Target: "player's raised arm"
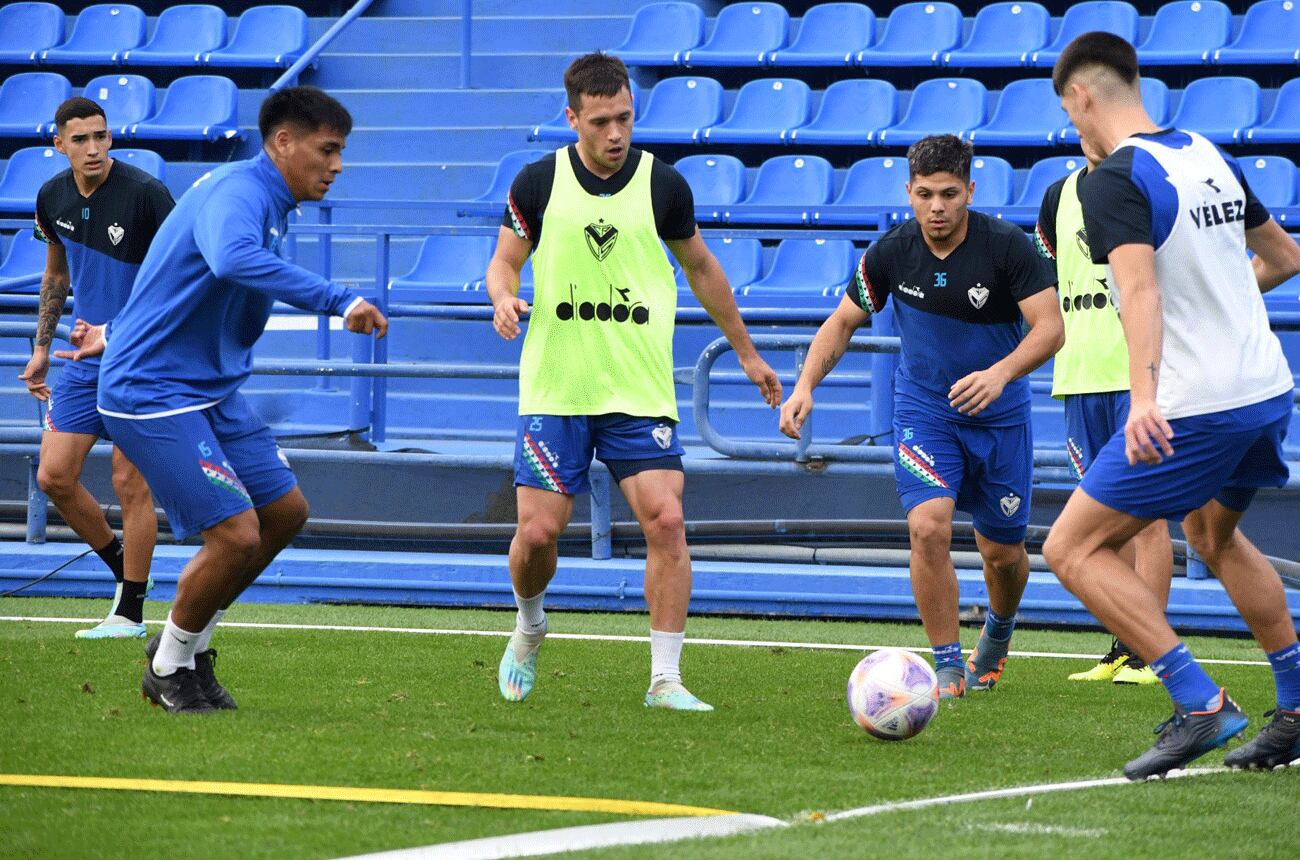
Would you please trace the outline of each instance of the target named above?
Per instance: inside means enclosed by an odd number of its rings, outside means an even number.
[[[782,407],[779,426],[782,433],[799,440],[801,428],[813,408],[813,390],[833,369],[845,352],[855,331],[869,320],[870,316],[847,292],[835,310],[820,327],[808,351],[801,374],[790,397]]]
[[[501,227],[495,251],[487,269],[486,286],[489,298],[494,308],[493,328],[505,340],[514,340],[520,334],[519,321],[530,310],[528,302],[519,297],[521,271],[532,249],[531,243],[506,227]]]

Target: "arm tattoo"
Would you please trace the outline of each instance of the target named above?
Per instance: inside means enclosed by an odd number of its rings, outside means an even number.
[[[1153,362],[1147,366],[1153,383],[1158,382],[1158,378],[1159,368],[1157,363]]]
[[[55,330],[61,317],[70,289],[69,279],[65,276],[47,274],[42,281],[40,295],[38,323],[35,341],[37,347],[47,347],[51,344]]]
[[[823,360],[822,369],[823,378],[831,372],[838,362],[842,354],[837,351],[833,351],[828,357]]]

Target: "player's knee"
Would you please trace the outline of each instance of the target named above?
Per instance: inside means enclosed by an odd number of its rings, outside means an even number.
[[[238,558],[251,562],[259,552],[261,544],[261,535],[257,519],[253,517],[238,516],[227,520],[205,534],[206,542],[210,544],[216,544],[215,549],[231,558]]]
[[[1232,543],[1235,535],[1235,530],[1224,535],[1209,527],[1202,521],[1189,518],[1183,524],[1183,530],[1188,544],[1195,552],[1199,556],[1213,567],[1215,562]]]
[[[1065,585],[1069,587],[1068,580],[1073,577],[1074,569],[1071,563],[1072,554],[1069,549],[1069,542],[1062,530],[1053,527],[1044,543],[1042,551],[1044,559],[1050,568]]]
[[[284,525],[284,529],[290,537],[298,534],[305,525],[310,515],[310,507],[305,497],[300,492],[290,501],[286,502],[282,518]]]
[[[1019,544],[1013,545],[995,544],[990,547],[986,547],[982,553],[984,560],[999,573],[1005,575],[1011,575],[1018,571],[1026,559],[1026,555],[1023,545]]]
[[[150,496],[150,490],[142,475],[135,471],[119,471],[115,470],[112,476],[112,483],[116,496],[123,507],[132,507],[145,503]]]
[[[947,551],[951,543],[952,525],[950,520],[940,516],[915,516],[908,519],[909,534],[913,549],[927,549]]]
[[[535,550],[550,547],[558,541],[562,528],[559,524],[540,518],[531,518],[520,523],[517,529],[516,540],[529,550]]]
[[[660,548],[669,549],[685,546],[685,525],[682,510],[675,508],[658,511],[646,521],[645,528],[645,536],[648,543]]]
[[[37,483],[41,490],[48,496],[55,499],[60,499],[70,496],[73,492],[78,482],[78,476],[69,470],[61,469],[50,466],[43,461],[38,468],[37,477]]]

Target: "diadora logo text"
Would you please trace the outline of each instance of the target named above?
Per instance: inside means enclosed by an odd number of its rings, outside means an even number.
[[[607,293],[604,301],[595,302],[579,299],[576,284],[569,283],[569,300],[558,304],[555,309],[556,317],[562,321],[578,320],[623,323],[630,322],[636,325],[647,325],[650,319],[650,310],[646,305],[631,298],[629,289],[621,289],[608,285]]]
[[[1108,284],[1105,278],[1099,278],[1095,281],[1100,287],[1100,291],[1095,293],[1086,292],[1081,294],[1067,295],[1062,296],[1062,312],[1097,309],[1101,310],[1111,304],[1108,291]],[[1074,284],[1070,283],[1070,292],[1073,292]]]
[[[71,232],[75,230],[75,228],[73,224],[69,222],[62,219],[57,219],[55,223],[58,227]]]

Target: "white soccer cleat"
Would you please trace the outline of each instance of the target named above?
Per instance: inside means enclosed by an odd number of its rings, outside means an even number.
[[[79,630],[75,633],[75,638],[84,640],[105,639],[146,638],[147,632],[144,623],[138,623],[116,615],[111,615],[95,627],[87,629]]]
[[[652,686],[645,696],[644,703],[646,707],[680,711],[707,712],[714,710],[712,706],[700,700],[692,694],[678,681],[663,681]]]

